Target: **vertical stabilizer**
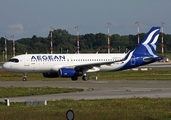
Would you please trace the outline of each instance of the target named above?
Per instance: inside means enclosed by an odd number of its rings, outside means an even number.
[[[160,27],[152,27],[150,31],[149,31],[141,42],[137,47],[134,52],[134,54],[138,54],[151,55],[155,57],[157,55],[155,55],[157,44],[158,39],[160,31]]]

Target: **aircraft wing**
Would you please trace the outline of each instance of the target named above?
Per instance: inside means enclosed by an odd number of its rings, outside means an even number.
[[[109,62],[102,62],[98,63],[86,64],[79,65],[75,65],[75,69],[80,69],[84,70],[91,69],[94,67],[100,67],[102,65],[112,65],[110,64],[117,62],[115,61],[111,61]]]
[[[115,61],[101,62],[89,64],[75,65],[75,69],[80,69],[84,70],[91,69],[94,67],[100,67],[102,65],[111,65],[112,63],[121,62],[126,60],[130,54],[132,50],[130,50],[123,59],[122,59]]]
[[[118,61],[109,61],[107,62],[101,62],[95,63],[83,64],[73,65],[69,65],[65,66],[67,65],[62,66],[56,65],[51,68],[52,71],[57,71],[61,68],[70,68],[82,70],[86,70],[91,69],[95,67],[100,67],[102,65],[112,65],[110,64],[114,63]]]
[[[114,61],[110,61],[98,62],[94,63],[96,62],[92,63],[84,64],[80,64],[76,65],[78,64],[74,65],[62,66],[56,65],[58,66],[53,66],[51,70],[53,71],[57,71],[61,68],[72,68],[82,70],[88,70],[93,68],[93,69],[101,66],[102,65],[109,65],[109,66],[113,63],[125,61],[128,57],[131,52],[130,50],[125,56],[123,59],[118,60]]]

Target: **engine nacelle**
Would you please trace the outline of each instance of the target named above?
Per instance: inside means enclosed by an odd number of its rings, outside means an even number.
[[[55,73],[43,73],[43,76],[47,78],[52,78],[59,77],[59,76],[57,72]]]
[[[69,77],[82,76],[83,74],[83,72],[82,71],[71,68],[63,68],[59,69],[59,76],[62,77]]]

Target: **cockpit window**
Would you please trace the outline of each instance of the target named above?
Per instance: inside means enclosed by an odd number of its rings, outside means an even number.
[[[10,59],[9,62],[15,62],[16,63],[20,61],[17,59]]]

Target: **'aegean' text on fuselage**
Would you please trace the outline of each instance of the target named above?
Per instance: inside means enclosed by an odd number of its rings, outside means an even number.
[[[65,56],[63,55],[62,57],[61,55],[57,56],[49,55],[50,56],[42,55],[43,56],[39,55],[37,56],[33,56],[32,55],[31,60],[57,60],[61,59],[65,60]]]

